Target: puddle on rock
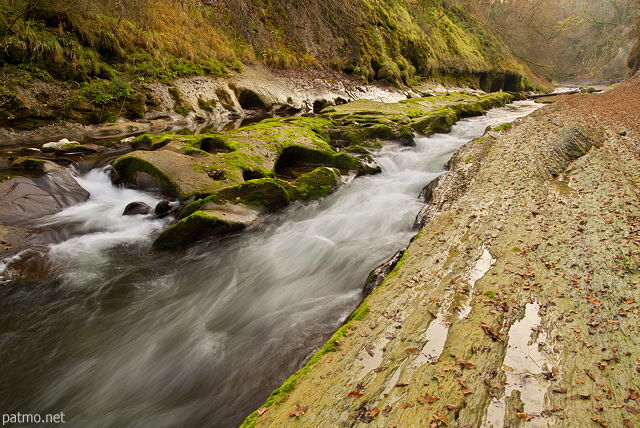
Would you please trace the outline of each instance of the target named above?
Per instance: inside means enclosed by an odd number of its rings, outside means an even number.
[[[548,355],[541,352],[538,343],[546,341],[547,334],[539,328],[541,319],[538,313],[540,308],[539,303],[526,303],[524,317],[513,324],[509,330],[509,339],[507,349],[502,368],[506,376],[506,385],[504,396],[499,400],[493,400],[489,406],[482,426],[500,428],[506,425],[507,398],[513,395],[519,395],[523,405],[523,413],[534,414],[542,412],[545,408],[545,395],[551,382],[545,378],[544,374],[550,372],[553,362]],[[542,426],[546,426],[547,421],[543,421]],[[534,424],[529,426],[539,426]]]
[[[464,319],[470,312],[472,307],[471,303],[474,294],[476,282],[486,274],[495,261],[492,257],[487,248],[483,247],[483,252],[473,268],[470,272],[464,294],[459,299],[456,290],[448,290],[444,298],[444,302],[439,311],[436,318],[429,325],[425,334],[427,341],[416,360],[417,364],[430,363],[434,363],[438,360],[444,349],[450,326],[457,319]],[[450,310],[453,305],[454,307],[453,311]]]

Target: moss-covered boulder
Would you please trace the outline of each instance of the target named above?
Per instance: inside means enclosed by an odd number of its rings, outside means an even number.
[[[439,132],[448,132],[456,121],[461,118],[481,115],[490,108],[504,105],[514,100],[516,95],[502,91],[488,94],[480,94],[463,91],[444,95],[409,99],[394,103],[385,103],[368,100],[360,100],[326,109],[322,112],[324,117],[330,118],[339,124],[331,133],[335,144],[340,146],[357,145],[375,145],[378,140],[395,140],[407,144],[413,144],[413,131],[427,135]]]
[[[275,178],[267,178],[257,179],[226,188],[206,198],[194,202],[185,207],[178,222],[162,233],[154,243],[154,247],[162,249],[184,246],[213,235],[224,234],[244,229],[255,221],[262,212],[281,209],[296,200],[307,201],[318,199],[331,193],[339,183],[339,170],[334,168],[319,167],[308,173],[303,174],[291,182]]]
[[[315,200],[330,194],[337,187],[340,182],[340,177],[339,172],[336,168],[320,167],[314,170],[310,173],[302,175],[293,181],[292,185],[295,189],[294,194],[296,199],[306,201]]]
[[[324,118],[296,117],[292,118],[269,119],[229,132],[196,136],[170,135],[140,136],[131,143],[140,149],[116,159],[113,165],[122,183],[136,184],[141,176],[148,176],[154,179],[170,194],[182,200],[207,197],[225,189],[253,181],[276,176],[279,171],[300,165],[311,166],[327,166],[359,173],[374,173],[379,171],[355,157],[345,153],[338,153],[330,144],[330,131],[334,126],[332,121]]]
[[[241,219],[226,219],[216,211],[205,211],[199,210],[181,220],[160,234],[154,242],[153,247],[160,249],[172,248],[190,244],[198,240],[211,236],[241,230],[246,227],[246,223]]]

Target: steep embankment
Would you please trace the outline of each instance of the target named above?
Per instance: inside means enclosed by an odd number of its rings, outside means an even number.
[[[189,0],[160,2],[156,0],[106,2],[86,1],[0,1],[0,111],[0,127],[30,129],[61,119],[87,123],[106,122],[118,117],[139,118],[149,111],[157,110],[165,100],[151,84],[161,82],[167,85],[171,108],[184,115],[195,109],[205,116],[211,111],[239,112],[227,96],[211,94],[191,101],[173,82],[178,78],[200,75],[219,77],[241,70],[246,64],[260,64],[277,68],[334,69],[338,75],[323,74],[324,81],[349,76],[356,82],[369,83],[377,81],[394,85],[410,85],[426,79],[468,85],[488,90],[522,90],[533,86],[527,71],[489,29],[458,7],[417,4],[403,0],[306,0],[301,2],[244,0],[195,1]],[[248,107],[258,107],[249,101]]]
[[[424,215],[428,221],[407,250],[400,264],[308,365],[275,391],[266,404],[247,419],[247,426],[353,426],[362,421],[374,426],[560,426],[633,426],[640,412],[639,344],[636,340],[639,314],[640,140],[637,112],[640,107],[640,81],[634,78],[608,93],[569,96],[532,114],[507,131],[493,132],[468,144],[450,161],[450,170],[440,178]]]

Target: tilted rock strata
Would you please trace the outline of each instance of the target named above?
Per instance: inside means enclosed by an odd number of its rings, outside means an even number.
[[[406,252],[398,267],[358,310],[358,316],[341,329],[313,359],[269,398],[266,404],[247,419],[244,426],[354,426],[360,421],[376,427],[477,426],[576,426],[590,423],[605,426],[627,426],[638,418],[640,385],[637,332],[640,309],[640,238],[640,131],[636,115],[640,107],[640,83],[635,79],[606,94],[570,96],[527,117],[510,130],[475,140],[460,150],[451,163],[453,180],[440,179],[430,202],[438,207]]]

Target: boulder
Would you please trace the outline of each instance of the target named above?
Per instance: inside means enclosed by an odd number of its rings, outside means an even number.
[[[89,197],[89,192],[80,186],[67,169],[47,161],[34,161],[42,164],[42,175],[34,178],[20,177],[15,177],[4,182],[0,183],[0,203],[3,208],[0,212],[0,224],[9,225],[20,225],[29,223],[36,219],[56,213],[70,206],[86,201]]]
[[[138,215],[145,215],[150,213],[152,209],[150,205],[149,205],[144,202],[136,201],[137,202],[132,202],[127,205],[124,210],[122,216]]]
[[[162,218],[168,215],[173,211],[174,211],[174,207],[172,203],[167,200],[163,200],[159,202],[158,203],[154,209],[154,213],[157,217]]]

